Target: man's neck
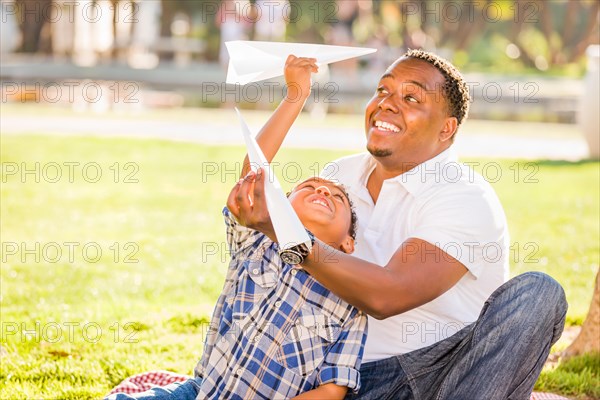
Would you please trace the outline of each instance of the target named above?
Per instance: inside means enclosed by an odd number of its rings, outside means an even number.
[[[401,175],[411,170],[421,164],[437,156],[450,147],[447,147],[439,150],[439,152],[420,162],[401,162],[391,166],[375,158],[376,167],[375,168],[367,179],[367,188],[374,203],[376,203],[384,181]]]
[[[401,174],[397,172],[387,170],[383,167],[379,161],[376,161],[376,166],[368,178],[366,186],[372,199],[374,203],[376,203],[384,181],[387,179],[393,178]]]

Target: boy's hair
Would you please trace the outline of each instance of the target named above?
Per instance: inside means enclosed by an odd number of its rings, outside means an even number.
[[[358,220],[354,205],[344,185],[333,182],[337,187],[342,191],[347,200],[349,204],[350,212],[351,216],[350,225],[348,233],[352,238],[354,240],[356,240],[357,226]],[[309,178],[304,180],[297,185],[285,194],[288,198],[295,189],[298,185],[312,178]],[[319,180],[332,182],[332,181],[318,177],[313,177],[319,179]]]
[[[339,184],[338,186],[342,190],[348,201],[350,208],[351,217],[351,221],[349,230],[348,234],[349,233],[353,240],[356,240],[357,226],[358,220],[354,205],[351,199],[348,194],[346,189],[344,185]]]
[[[436,68],[445,78],[445,83],[442,88],[443,95],[448,103],[448,112],[451,116],[456,118],[458,127],[467,118],[470,104],[470,100],[468,87],[463,77],[457,69],[448,61],[435,54],[421,50],[415,49],[410,49],[401,56],[418,59],[427,62]]]

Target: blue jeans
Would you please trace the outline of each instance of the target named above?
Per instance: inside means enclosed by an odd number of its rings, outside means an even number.
[[[202,379],[198,377],[184,382],[177,382],[161,387],[155,387],[144,392],[133,394],[116,393],[107,397],[106,400],[195,400],[198,394]]]
[[[477,321],[448,338],[428,347],[394,357],[364,364],[361,368],[361,388],[358,394],[348,394],[345,399],[378,399],[412,400],[447,399],[524,400],[529,398],[552,346],[562,334],[567,307],[563,289],[554,279],[542,273],[532,272],[517,276],[497,289],[486,302]]]

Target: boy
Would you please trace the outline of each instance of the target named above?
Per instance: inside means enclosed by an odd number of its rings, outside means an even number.
[[[195,369],[195,375],[202,378],[199,390],[199,398],[256,398],[342,399],[349,388],[357,391],[359,386],[358,370],[366,336],[366,316],[327,290],[300,267],[284,263],[279,256],[279,246],[275,239],[240,225],[226,207],[223,211],[227,228],[227,236],[231,259],[224,287],[215,308],[206,340],[203,357]],[[305,227],[322,241],[346,253],[353,253],[356,218],[348,196],[342,187],[328,180],[314,177],[307,179],[295,187],[287,197]],[[316,72],[315,60],[289,56],[284,74],[289,88],[287,96],[256,138],[269,163],[279,148],[287,130],[280,129],[281,119],[296,118],[310,90],[310,72]],[[249,168],[247,157],[242,172],[242,177]],[[235,195],[233,191],[227,203],[231,208]],[[237,183],[255,176],[252,171]]]
[[[224,288],[217,303],[206,340],[204,354],[195,371],[195,375],[202,378],[198,398],[267,399],[296,397],[300,399],[318,398],[342,399],[348,388],[358,391],[359,383],[358,371],[366,334],[366,316],[328,291],[301,268],[280,261],[278,244],[259,232],[240,225],[226,207],[224,213],[231,259]],[[310,178],[298,185],[289,196],[290,202],[305,226],[321,240],[349,254],[353,251],[355,223],[350,202],[344,190],[333,182],[317,178]]]
[[[205,345],[205,352],[195,371],[195,375],[203,377],[200,392],[201,397],[228,398],[278,398],[343,398],[348,388],[358,391],[359,381],[358,370],[366,333],[366,316],[328,291],[301,268],[283,263],[279,257],[276,238],[269,238],[257,231],[246,228],[239,224],[229,210],[225,208],[228,242],[232,258],[224,289],[217,303]],[[305,227],[319,239],[346,253],[353,253],[356,218],[345,190],[331,181],[311,177],[295,187],[289,195],[289,201]],[[310,72],[316,72],[315,60],[289,56],[284,73],[289,93],[256,138],[269,163],[279,148],[287,132],[284,126],[298,115],[310,90]],[[241,175],[249,171],[247,157]],[[228,207],[235,203],[231,196],[228,200]],[[246,179],[252,179],[254,173],[250,172]]]

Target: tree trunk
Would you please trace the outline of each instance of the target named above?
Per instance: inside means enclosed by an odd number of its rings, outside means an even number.
[[[575,34],[575,26],[580,9],[581,2],[575,1],[571,1],[566,4],[567,9],[566,10],[565,22],[564,24],[563,39],[562,43],[563,47],[569,47],[572,45]]]
[[[600,10],[600,5],[598,2],[594,2],[590,8],[588,12],[588,20],[583,35],[568,58],[568,62],[573,62],[579,59],[585,52],[588,46],[593,43],[598,43],[596,42],[598,35],[598,26],[597,21],[599,16]]]
[[[48,17],[48,6],[51,0],[17,0],[16,4],[21,14],[21,24],[20,26],[23,37],[21,48],[21,51],[29,53],[34,53],[39,50],[40,36],[42,29]]]
[[[578,355],[591,352],[600,352],[600,270],[596,276],[595,286],[589,311],[580,333],[571,345],[564,351],[563,356],[565,358],[569,358]]]

